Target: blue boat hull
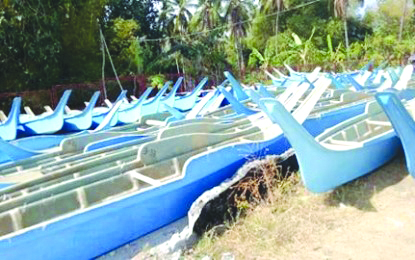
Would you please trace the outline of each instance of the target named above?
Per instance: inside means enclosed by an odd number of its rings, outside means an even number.
[[[376,94],[376,98],[378,102],[382,107],[392,124],[394,129],[402,144],[403,149],[405,154],[406,163],[408,171],[415,178],[415,161],[414,157],[415,151],[415,122],[411,114],[407,110],[402,103],[397,95],[393,93],[388,93],[384,92]]]
[[[23,129],[25,135],[31,135],[50,134],[55,133],[62,129],[64,122],[64,108],[66,105],[72,90],[66,90],[63,95],[53,113],[42,117],[36,117],[25,122],[20,122],[20,125]]]
[[[12,140],[13,140],[17,137],[17,133],[18,121],[20,115],[21,99],[20,97],[17,97],[13,99],[12,107],[7,119],[6,122],[0,123],[0,138],[7,141]]]
[[[156,230],[186,215],[192,204],[203,192],[216,186],[231,176],[249,159],[262,157],[268,154],[280,154],[291,147],[285,136],[281,135],[268,141],[239,144],[223,148],[208,154],[204,154],[186,162],[184,169],[184,178],[142,193],[133,194],[121,199],[90,209],[78,214],[58,220],[42,226],[37,227],[18,235],[0,240],[0,259],[89,259],[103,254],[146,234]],[[303,125],[315,136],[327,128],[356,115],[364,112],[364,106],[359,105],[351,107],[316,118],[308,119]]]
[[[97,102],[100,94],[100,92],[95,92],[91,98],[88,105],[87,106],[83,111],[76,115],[70,116],[66,116],[64,119],[64,123],[62,129],[64,131],[70,132],[86,130],[90,128],[92,124],[92,112],[93,108]]]
[[[95,128],[99,126],[102,123],[106,116],[110,113],[110,109],[106,112],[94,115],[93,114],[92,121],[92,127]],[[118,114],[117,112],[111,120],[109,126],[112,127],[116,126],[118,123]]]
[[[209,78],[205,77],[195,88],[192,92],[187,95],[183,97],[177,98],[176,99],[174,103],[174,107],[182,111],[186,111],[192,109],[195,105],[198,99],[199,94],[201,90],[207,82]]]

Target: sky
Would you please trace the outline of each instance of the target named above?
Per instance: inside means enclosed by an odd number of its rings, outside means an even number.
[[[357,15],[363,18],[367,10],[372,10],[377,8],[378,7],[377,0],[364,0],[364,4],[363,7],[358,8],[357,13]],[[162,3],[160,3],[155,7],[159,10],[161,10],[162,6]],[[197,4],[198,0],[190,0],[189,3],[193,4]],[[191,8],[188,9],[193,13],[197,10],[196,9],[191,7]],[[259,4],[259,0],[253,0],[254,4]]]
[[[364,4],[363,7],[359,8],[358,9],[357,14],[361,17],[363,18],[367,10],[373,10],[377,8],[378,7],[377,0],[364,0]]]
[[[162,3],[158,2],[160,3],[157,3],[156,8],[160,11],[162,8]],[[190,0],[189,3],[193,4],[197,4],[198,2],[198,0]],[[191,7],[191,8],[188,9],[193,13],[197,10],[196,9]],[[259,4],[259,0],[253,0],[254,4],[257,4],[255,5]]]

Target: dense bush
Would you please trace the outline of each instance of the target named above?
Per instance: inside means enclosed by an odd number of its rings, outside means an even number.
[[[0,92],[47,89],[56,84],[87,82],[97,82],[102,76],[115,78],[114,68],[118,76],[127,76],[141,74],[153,75],[175,73],[196,78],[207,75],[219,82],[223,78],[223,70],[231,70],[236,74],[243,75],[245,66],[252,71],[285,64],[313,64],[344,69],[349,66],[359,66],[371,60],[377,65],[385,61],[392,65],[400,63],[415,51],[415,31],[412,1],[402,0],[386,0],[378,3],[378,9],[366,12],[363,17],[357,14],[362,1],[355,0],[345,1],[324,0],[307,2],[300,0],[283,1],[267,0],[254,1],[250,0],[202,0],[196,1],[174,0],[144,0],[140,1],[120,0],[40,0],[35,2],[26,0],[0,1]],[[108,84],[110,93],[119,91],[119,87]],[[107,49],[104,61],[102,53]],[[104,38],[108,48],[103,45]]]

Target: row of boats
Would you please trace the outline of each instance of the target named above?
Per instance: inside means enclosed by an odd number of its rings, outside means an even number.
[[[71,94],[72,90],[65,90],[55,110],[51,109],[49,106],[45,106],[45,112],[39,115],[35,115],[29,107],[24,107],[26,114],[20,113],[21,107],[21,97],[15,97],[8,117],[3,116],[0,126],[0,137],[4,140],[10,141],[22,136],[29,136],[47,134],[53,134],[60,131],[65,132],[76,132],[98,127],[111,112],[114,108],[114,104],[105,99],[106,107],[95,107],[101,92],[98,91],[94,93],[89,102],[85,102],[87,106],[82,111],[74,109],[70,109],[67,104]],[[121,105],[108,123],[110,127],[117,125],[132,123],[137,121],[143,116],[157,112],[162,112],[166,110],[161,104],[172,105],[181,110],[189,110],[194,106],[200,92],[207,82],[207,78],[202,79],[198,85],[194,88],[193,92],[181,97],[177,97],[176,94],[184,78],[180,77],[173,86],[168,95],[163,96],[170,87],[170,82],[168,82],[158,91],[156,96],[150,99],[147,99],[154,88],[148,88],[138,99],[132,95],[132,101],[128,102],[126,98],[127,90],[122,91],[114,103],[122,102]]]
[[[410,172],[414,174],[413,146],[415,131],[413,117],[415,110],[415,90],[411,89],[412,66],[402,68],[376,69],[370,72],[367,67],[357,71],[338,74],[320,72],[320,67],[309,73],[294,72],[291,68],[289,77],[277,71],[280,77],[270,74],[273,85],[242,86],[229,72],[224,72],[227,80],[219,86],[200,95],[207,78],[202,81],[191,94],[176,97],[176,91],[182,79],[177,82],[166,96],[164,87],[154,98],[148,98],[150,90],[131,103],[125,100],[125,92],[114,104],[107,101],[106,114],[101,121],[74,132],[54,135],[50,134],[64,129],[43,132],[39,129],[48,128],[51,121],[45,121],[37,131],[27,131],[26,137],[0,140],[0,197],[0,257],[6,259],[90,259],[101,255],[172,222],[186,215],[193,202],[203,193],[231,177],[245,162],[271,154],[281,154],[292,146],[296,153],[305,187],[314,192],[325,192],[375,170],[393,157],[403,144]],[[14,104],[8,118],[0,127],[1,132],[9,120],[14,117],[16,131],[26,131],[24,118]],[[102,108],[93,108],[95,94],[86,108],[92,122]],[[127,117],[131,121],[124,121],[122,113],[135,109],[139,101],[139,109]],[[64,126],[72,114],[64,112],[61,118]],[[66,105],[65,93],[54,113]],[[32,121],[41,120],[51,114],[47,114]]]

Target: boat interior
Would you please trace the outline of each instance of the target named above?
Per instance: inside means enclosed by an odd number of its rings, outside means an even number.
[[[371,102],[367,104],[366,110],[366,114],[364,115],[353,118],[339,125],[327,130],[316,139],[323,142],[323,145],[336,149],[345,149],[362,146],[365,143],[389,132],[393,131],[392,125],[380,106],[377,102]],[[415,114],[415,104],[413,101],[411,106],[409,103],[406,107],[413,117]]]
[[[173,158],[161,161],[151,165],[145,166],[138,160],[131,158],[129,163],[123,160],[117,160],[92,166],[87,164],[76,167],[65,167],[52,173],[0,190],[1,201],[0,206],[0,237],[20,230],[43,224],[56,218],[71,215],[105,202],[112,201],[156,187],[182,178],[182,172],[185,162],[193,156],[224,145],[241,141],[238,137],[208,147],[204,147],[187,152]]]
[[[50,156],[43,156],[36,158],[30,158],[25,162],[18,165],[19,166],[0,169],[0,173],[4,176],[18,174],[30,171],[39,172],[43,174],[47,174],[63,167],[77,167],[81,165],[87,166],[96,163],[101,163],[111,157],[117,158],[122,157],[127,158],[123,161],[131,160],[134,157],[137,150],[144,141],[140,139],[128,142],[116,148],[112,147],[105,148],[97,151],[93,151],[86,153],[72,151],[80,150],[76,148],[65,148],[67,146],[71,147],[74,146],[85,146],[83,139],[87,137],[77,137],[78,141],[68,141],[62,147],[69,152],[64,153],[60,153]],[[244,133],[243,141],[260,141],[266,139],[272,138],[279,134],[278,129],[275,129],[267,118],[253,121],[242,119],[233,123],[210,124],[212,129],[201,128],[202,123],[187,124],[186,126],[171,127],[158,137],[163,138],[185,133],[219,133],[224,135],[241,133],[252,126],[256,126],[265,131],[260,131],[257,128],[254,132]],[[97,135],[113,136],[122,133],[110,132],[108,133],[98,133]],[[328,110],[340,107],[345,104],[340,103],[333,106],[328,106]],[[119,130],[124,129],[121,126]],[[161,128],[153,128],[156,130]]]

